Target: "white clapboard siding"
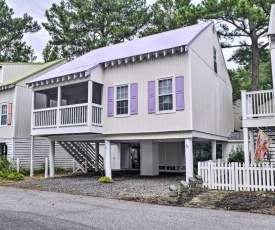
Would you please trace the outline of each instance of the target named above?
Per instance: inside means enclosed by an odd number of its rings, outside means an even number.
[[[198,162],[198,173],[202,178],[203,182],[203,186],[212,189],[233,190],[240,191],[244,190],[249,191],[275,191],[275,163],[267,164],[254,164],[247,167],[243,164],[238,163],[220,162],[214,162],[208,161],[206,162]]]
[[[17,158],[19,158],[20,162],[20,167],[27,168],[30,166],[31,143],[31,139],[25,138],[21,138],[23,139],[15,139],[14,142],[15,146],[14,147],[14,154],[13,158],[15,162]],[[45,158],[49,158],[49,142],[47,139],[39,138],[35,138],[34,145],[34,168],[39,168],[44,167],[45,162]],[[73,162],[73,158],[64,150],[56,143],[55,148],[55,166],[59,167],[68,168],[72,168]]]

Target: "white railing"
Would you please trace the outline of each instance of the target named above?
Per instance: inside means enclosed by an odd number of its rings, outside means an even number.
[[[198,162],[198,175],[202,176],[203,182],[203,186],[212,189],[235,190],[242,190],[253,191],[258,190],[271,191],[275,191],[275,164],[262,164],[260,165],[254,164],[247,167],[243,164],[238,163],[214,162]]]
[[[70,125],[83,124],[87,124],[87,112],[88,104],[80,104],[78,105],[62,106],[60,110],[60,125]]]
[[[47,127],[56,126],[56,123],[57,109],[47,108],[48,109],[43,109],[35,110],[33,113],[33,126],[36,127]]]
[[[88,110],[88,103],[81,104],[66,106],[62,106],[58,109],[59,108],[49,108],[34,110],[33,113],[33,128],[55,127],[60,126],[83,125],[88,125],[89,120],[88,117],[90,114],[91,121],[91,125],[102,126],[102,113],[103,107],[100,105],[92,104],[90,113]]]
[[[243,117],[244,119],[248,118],[259,117],[273,116],[274,114],[274,94],[273,90],[265,90],[261,91],[257,91],[249,92],[242,91]]]
[[[93,104],[92,105],[92,124],[95,125],[102,125],[102,113],[103,107],[101,105]]]

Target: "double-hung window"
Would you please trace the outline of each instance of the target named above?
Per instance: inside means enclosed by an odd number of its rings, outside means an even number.
[[[158,80],[158,109],[161,113],[161,111],[166,111],[173,110],[173,79],[171,78],[165,78],[167,79],[162,79]]]
[[[128,85],[119,85],[121,86],[116,86],[116,115],[128,115],[129,113],[129,100]]]
[[[4,104],[0,105],[1,122],[1,125],[7,125],[7,119],[8,113],[7,109],[8,111],[7,106],[8,108],[7,104]]]

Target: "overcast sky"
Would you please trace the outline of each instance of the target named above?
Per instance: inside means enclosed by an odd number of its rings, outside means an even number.
[[[44,16],[45,12],[45,10],[50,8],[53,3],[58,3],[61,1],[59,0],[6,0],[6,2],[11,9],[12,7],[15,13],[15,16],[22,17],[24,13],[28,13],[31,16],[40,24],[47,20]],[[35,55],[37,56],[37,60],[36,61],[40,62],[44,61],[42,59],[42,52],[47,42],[50,38],[50,37],[47,32],[42,25],[42,29],[37,33],[23,36],[28,45],[31,45],[32,47],[35,51]],[[224,55],[226,60],[230,57],[231,53],[230,49],[226,49],[225,51],[224,49]],[[233,68],[237,66],[232,63],[227,63],[228,68]],[[147,4],[151,4],[156,1],[154,0],[147,0]],[[199,0],[193,0],[193,3],[197,3],[201,1]]]

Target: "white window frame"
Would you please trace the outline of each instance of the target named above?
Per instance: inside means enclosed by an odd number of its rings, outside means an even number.
[[[130,83],[126,83],[124,84],[116,84],[114,88],[115,88],[114,93],[114,116],[117,117],[123,117],[130,116],[130,107],[131,109],[130,104],[131,104],[130,95]],[[128,88],[128,113],[126,114],[117,114],[117,89],[118,87],[122,87],[123,86],[127,86]]]
[[[0,104],[0,126],[0,127],[7,126],[8,120],[8,103],[4,103]],[[2,114],[3,116],[2,111],[2,107],[5,106],[7,107],[7,113],[3,115],[6,115],[7,119],[6,120],[6,124],[1,125],[3,124],[1,124],[2,122]]]
[[[157,114],[172,113],[176,112],[176,103],[175,86],[175,75],[172,75],[164,77],[160,78],[157,78],[156,81],[155,98],[156,96],[156,112]],[[172,79],[172,109],[170,110],[164,110],[160,111],[159,108],[159,96],[160,98],[159,91],[159,81],[163,80],[167,80],[168,79]]]

